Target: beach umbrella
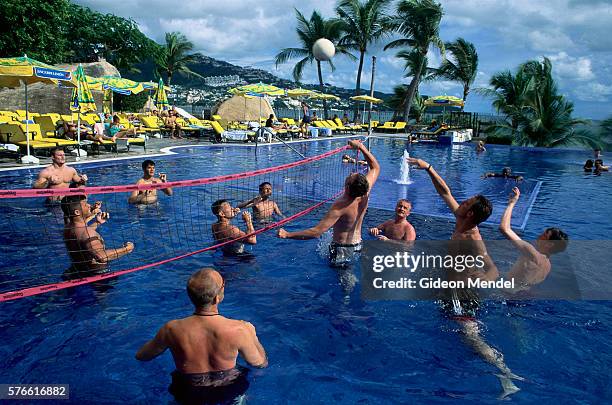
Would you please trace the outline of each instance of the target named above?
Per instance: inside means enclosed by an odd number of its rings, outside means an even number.
[[[36,164],[40,161],[30,154],[30,147],[28,99],[28,85],[39,82],[49,84],[57,84],[61,82],[74,87],[76,83],[70,71],[62,70],[27,57],[27,54],[22,57],[8,58],[0,58],[0,87],[7,87],[12,88],[19,87],[22,82],[25,86],[26,136],[26,142],[27,154],[21,158],[21,163],[32,163]]]
[[[286,91],[286,96],[289,97],[294,98],[307,97],[316,92],[314,92],[314,91],[302,88],[294,88],[296,89],[291,89]]]
[[[112,114],[113,110],[113,98],[112,94],[113,94],[112,90],[108,89],[109,90],[104,90],[103,109],[103,113],[106,114]]]
[[[457,108],[459,109],[464,107],[464,102],[461,98],[453,96],[443,95],[432,97],[425,100],[424,105],[427,107],[442,107],[443,111],[443,119],[444,121],[445,111],[447,107],[451,108]]]
[[[155,100],[155,104],[160,111],[163,110],[169,109],[169,104],[164,84],[163,83],[163,79],[160,77],[157,89],[154,98]]]
[[[307,97],[311,99],[330,100],[338,100],[341,98],[340,97],[330,94],[323,93],[313,92],[314,93]]]
[[[372,104],[378,104],[383,102],[383,100],[365,95],[360,95],[358,96],[354,96],[350,98],[351,100],[358,101],[364,101],[364,110],[362,118],[362,125],[365,114],[366,108],[366,102],[370,102],[370,109]]]
[[[268,95],[272,95],[275,93],[280,96],[279,91],[284,91],[276,86],[265,84],[261,82],[257,84],[251,84],[245,85],[230,89],[229,92],[233,94],[241,94],[248,93]]]
[[[77,84],[72,93],[70,109],[78,112],[77,129],[77,140],[79,147],[81,143],[80,134],[81,113],[96,111],[96,107],[93,96],[90,89],[82,67],[79,63],[78,69],[73,73]],[[82,151],[78,148],[76,153],[80,156]]]

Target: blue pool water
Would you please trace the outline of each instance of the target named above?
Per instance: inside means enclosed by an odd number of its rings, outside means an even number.
[[[495,368],[483,362],[462,341],[455,322],[448,320],[433,302],[362,302],[359,284],[350,292],[341,281],[343,276],[327,266],[320,241],[281,241],[269,233],[258,236],[254,262],[235,262],[215,254],[206,253],[113,280],[105,289],[86,286],[0,304],[0,383],[70,383],[71,402],[170,402],[167,386],[173,365],[169,352],[149,364],[134,360],[135,351],[167,320],[188,315],[192,309],[183,288],[191,272],[203,266],[216,266],[227,279],[226,296],[220,310],[227,316],[252,321],[270,359],[270,368],[251,372],[248,399],[251,403],[429,403],[461,400],[495,403],[500,390]],[[536,301],[516,303],[489,302],[479,316],[485,340],[502,352],[509,367],[528,381],[516,383],[522,390],[511,398],[517,402],[601,402],[612,395],[608,380],[612,356],[608,350],[612,304],[607,301]],[[576,240],[607,240],[612,230],[609,205],[612,176],[583,175],[581,168],[588,152],[491,147],[485,154],[476,155],[472,146],[411,145],[409,154],[429,160],[447,180],[459,199],[476,192],[487,192],[495,202],[494,215],[501,215],[509,184],[480,179],[481,174],[508,166],[526,178],[526,193],[535,197],[520,209],[521,219],[528,218],[522,236],[533,240],[546,226],[561,226]],[[412,184],[406,187],[393,182],[399,175],[400,157],[407,146],[399,140],[373,139],[371,148],[382,163],[383,171],[364,225],[372,226],[388,218],[397,198],[407,196],[416,202],[411,220],[420,239],[448,239],[453,227],[424,172],[411,172]],[[182,149],[180,155],[156,158],[157,168],[173,180],[197,178],[267,167],[295,160],[297,155],[282,146],[260,147],[256,157],[252,148],[226,147]],[[93,178],[93,185],[133,183],[139,177],[141,160],[88,164],[79,169]],[[36,175],[35,171],[0,173],[0,189],[29,187]],[[341,140],[298,144],[299,151],[310,157],[341,145]],[[290,230],[312,226],[325,211],[325,207],[286,226]],[[47,255],[54,244],[44,244],[53,234],[36,241],[36,249],[20,254],[25,262],[28,255]],[[484,238],[502,239],[494,226],[482,227]],[[156,247],[160,254],[173,252],[163,239]],[[35,215],[42,211],[32,204],[20,212]],[[172,209],[171,199],[160,199],[161,209]],[[0,269],[0,284],[10,277]],[[65,258],[53,258],[63,267]],[[6,218],[0,216],[0,226],[5,226]],[[9,263],[4,253],[1,267]],[[135,221],[148,219],[137,216],[129,217]],[[35,270],[24,265],[23,272]]]

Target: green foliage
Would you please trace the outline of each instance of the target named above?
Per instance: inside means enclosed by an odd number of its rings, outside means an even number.
[[[390,19],[390,28],[401,35],[403,37],[393,41],[386,45],[384,49],[397,48],[408,48],[406,52],[414,51],[420,53],[422,58],[419,66],[416,66],[408,89],[406,101],[404,109],[404,118],[408,117],[414,97],[418,90],[418,86],[424,73],[427,68],[426,63],[426,56],[429,49],[432,46],[438,49],[444,56],[445,48],[439,34],[439,27],[443,12],[442,5],[433,0],[401,0],[397,6],[396,15]]]
[[[192,77],[202,77],[190,69],[188,65],[196,62],[200,54],[192,52],[195,45],[185,37],[186,36],[178,32],[165,33],[165,42],[164,46],[158,48],[155,57],[157,75],[166,74],[166,84],[170,85],[173,75],[176,73]]]
[[[66,33],[68,28],[65,21],[69,13],[70,3],[66,0],[1,0],[0,5],[0,57],[13,57],[27,55],[32,58],[46,63],[53,64],[64,62],[70,45]]]
[[[491,134],[486,137],[486,142],[489,144],[511,145],[512,145],[513,141],[513,137],[512,136],[502,135]]]
[[[144,106],[147,101],[149,94],[145,91],[138,94],[132,95],[124,95],[117,93],[113,94],[113,111],[120,112],[137,112],[141,110]]]
[[[490,81],[491,89],[482,89],[480,93],[494,97],[493,105],[498,111],[506,115],[506,122],[494,124],[491,128],[494,134],[513,137],[515,144],[526,146],[553,147],[580,144],[592,147],[601,147],[599,136],[580,127],[588,123],[587,120],[572,117],[574,107],[572,102],[566,100],[564,96],[559,94],[556,84],[552,76],[552,64],[549,59],[545,58],[542,62],[533,60],[520,65],[515,75],[508,71],[502,72],[493,76]]]
[[[462,38],[459,38],[453,42],[445,43],[445,49],[447,53],[447,58],[443,60],[441,65],[436,72],[436,76],[461,83],[463,86],[463,101],[465,102],[469,93],[471,85],[474,83],[478,72],[478,56],[474,44]]]

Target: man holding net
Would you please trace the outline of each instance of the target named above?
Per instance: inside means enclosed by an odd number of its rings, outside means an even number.
[[[354,139],[348,142],[351,148],[360,151],[369,165],[369,170],[367,174],[353,173],[348,176],[345,181],[345,187],[343,195],[335,201],[327,213],[316,226],[302,231],[288,232],[281,228],[278,232],[278,237],[284,239],[296,239],[301,240],[317,238],[333,226],[333,240],[329,247],[330,255],[330,261],[333,266],[343,267],[353,261],[356,253],[361,252],[361,229],[365,213],[367,209],[370,193],[380,173],[380,165],[372,153],[360,142]]]
[[[145,184],[167,183],[167,177],[165,173],[160,173],[159,177],[155,177],[155,163],[151,160],[146,160],[142,163],[143,177],[137,181],[136,185]],[[132,204],[153,204],[157,202],[157,190],[153,189],[145,190],[133,191],[127,201]],[[172,188],[168,187],[160,190],[170,197],[173,193]]]

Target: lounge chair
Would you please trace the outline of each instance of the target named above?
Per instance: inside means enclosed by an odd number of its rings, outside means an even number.
[[[376,132],[382,132],[393,131],[395,128],[395,122],[391,121],[387,121],[381,126],[376,127]]]
[[[15,122],[11,123],[6,123],[0,124],[0,143],[12,144],[18,146],[23,150],[25,150],[27,146],[27,139],[25,129],[25,124]],[[37,151],[44,150],[48,150],[58,147],[57,143],[51,143],[40,141],[40,130],[38,127],[38,132],[34,131],[32,127],[37,126],[36,124],[31,124],[29,130],[29,140],[30,138],[29,146],[35,155]]]
[[[407,131],[406,128],[407,123],[402,121],[399,121],[395,123],[395,127],[393,129],[395,133],[404,132],[404,133]]]

